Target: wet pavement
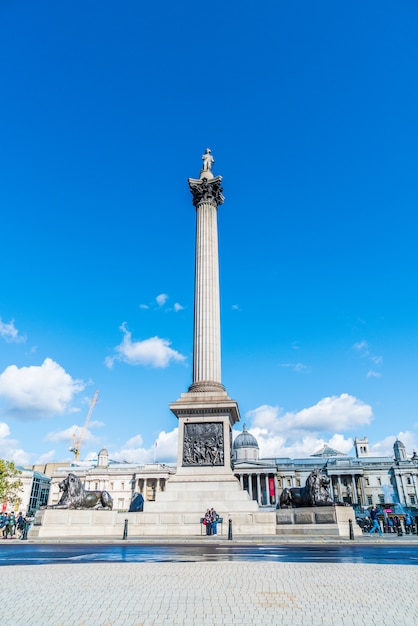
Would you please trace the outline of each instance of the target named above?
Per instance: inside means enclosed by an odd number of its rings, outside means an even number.
[[[347,542],[339,544],[325,543],[317,545],[306,543],[280,545],[262,544],[249,545],[221,543],[215,544],[190,543],[166,544],[162,543],[142,545],[131,543],[102,543],[98,544],[78,543],[59,543],[35,544],[18,541],[0,544],[0,565],[26,565],[104,563],[183,563],[206,562],[238,562],[311,563],[338,563],[418,565],[418,543],[392,544],[376,543],[371,537],[368,543],[351,544]]]

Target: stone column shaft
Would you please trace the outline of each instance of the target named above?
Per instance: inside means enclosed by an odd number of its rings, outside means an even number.
[[[201,202],[197,208],[196,239],[195,274],[194,344],[193,377],[193,383],[207,381],[221,383],[220,322],[219,275],[218,254],[217,206],[207,202]]]

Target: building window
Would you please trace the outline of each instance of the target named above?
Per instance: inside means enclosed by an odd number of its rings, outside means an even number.
[[[365,485],[368,486],[369,486],[369,479],[367,478],[365,478]]]
[[[416,500],[415,495],[410,495],[410,497],[411,505],[415,505],[416,504]]]
[[[99,483],[97,482],[95,482],[95,490],[98,490],[99,488]]]
[[[288,486],[290,487],[291,485],[291,479],[287,479]]]
[[[407,484],[410,485],[411,485],[411,478],[409,475],[407,478]]]
[[[385,502],[384,496],[383,494],[379,494],[378,496],[379,502],[380,504],[384,504]]]
[[[372,496],[369,495],[368,497],[367,495],[368,505],[372,505],[373,503],[373,501]]]
[[[299,488],[300,486],[300,481],[301,480],[297,479],[296,484]]]

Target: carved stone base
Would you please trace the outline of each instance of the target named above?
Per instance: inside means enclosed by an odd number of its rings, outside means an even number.
[[[356,524],[354,511],[352,507],[334,506],[328,507],[304,507],[289,509],[282,509],[276,510],[276,535],[305,536],[339,536],[349,538],[349,520],[352,520],[354,536],[362,536],[361,528]]]

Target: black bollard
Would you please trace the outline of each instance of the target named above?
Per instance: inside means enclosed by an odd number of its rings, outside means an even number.
[[[123,540],[126,540],[128,536],[128,519],[125,519],[124,524]]]
[[[350,540],[354,540],[354,536],[353,523],[351,519],[349,519],[349,536]]]
[[[228,540],[232,540],[233,539],[232,530],[232,520],[233,519],[229,518],[228,525]]]

